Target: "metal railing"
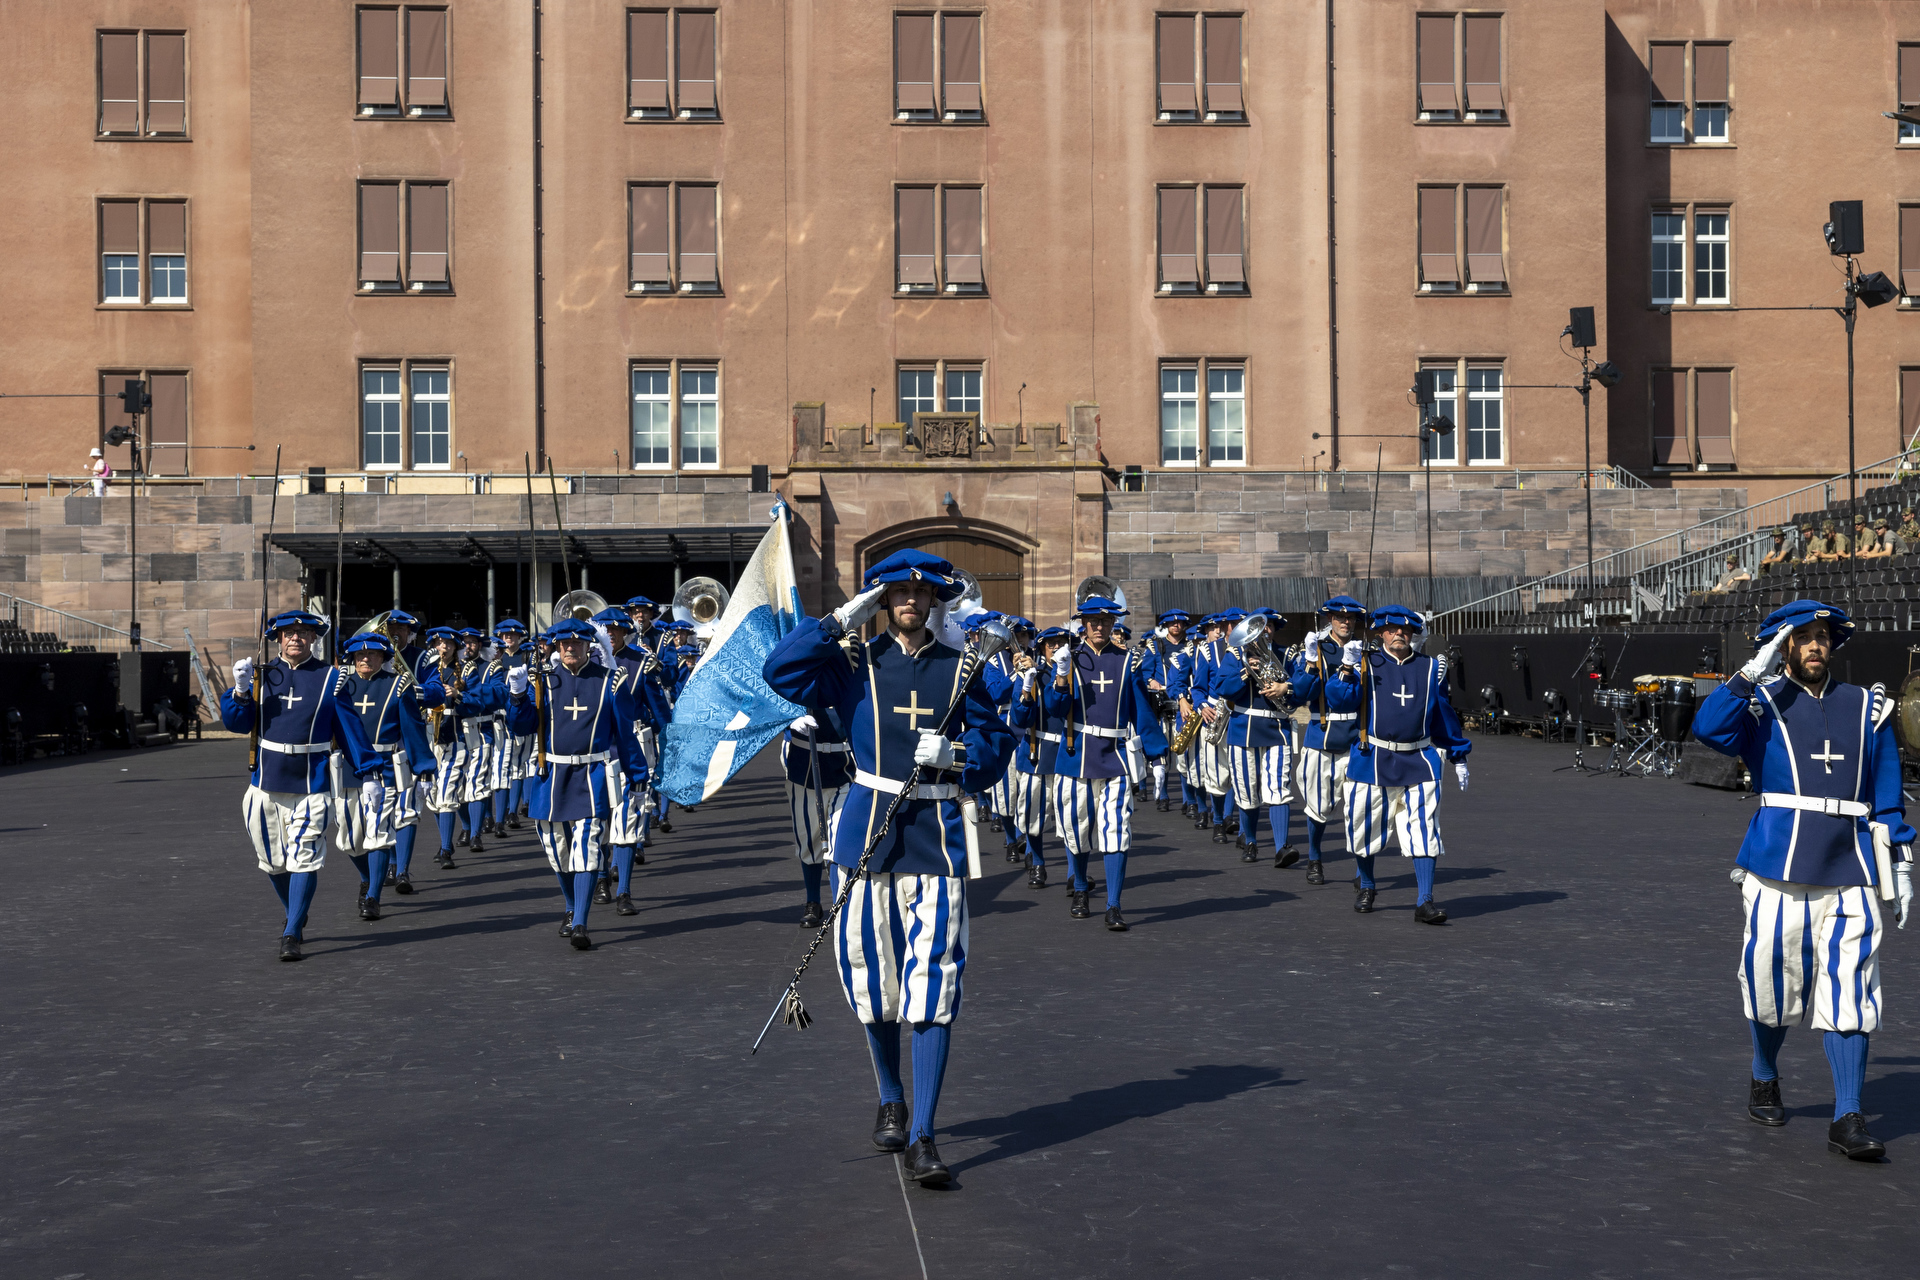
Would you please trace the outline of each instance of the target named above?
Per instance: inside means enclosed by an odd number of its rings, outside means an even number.
[[[132,651],[130,632],[71,613],[0,592],[0,616],[19,629],[5,636],[4,641],[22,636],[29,645],[41,637],[51,636],[60,647],[58,651],[73,651],[78,645],[102,652]],[[173,649],[170,644],[142,635],[142,647],[165,651]],[[8,651],[0,640],[0,652]]]
[[[1483,627],[1517,625],[1533,630],[1591,627],[1606,619],[1640,620],[1644,614],[1676,607],[1688,594],[1719,582],[1728,553],[1756,577],[1766,530],[1827,509],[1846,500],[1848,475],[1843,473],[1536,580],[1435,615],[1430,629],[1444,635]],[[1856,469],[1861,509],[1875,511],[1872,492],[1911,477],[1920,461],[1920,452],[1907,450]]]

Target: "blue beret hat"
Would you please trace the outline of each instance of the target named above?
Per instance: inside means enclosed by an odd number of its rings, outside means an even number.
[[[1191,622],[1192,618],[1186,611],[1178,609],[1171,609],[1160,614],[1156,620],[1158,624],[1166,625],[1176,622]]]
[[[657,609],[661,607],[650,598],[643,595],[637,595],[625,601],[625,608],[630,609],[643,607]]]
[[[1117,602],[1109,598],[1095,595],[1085,598],[1074,611],[1072,617],[1103,616],[1118,618],[1126,616],[1128,611]]]
[[[1239,622],[1248,616],[1247,610],[1233,607],[1218,612],[1212,615],[1206,620],[1210,623],[1219,623],[1229,625]]]
[[[312,628],[323,636],[331,630],[331,624],[323,617],[303,609],[294,609],[280,613],[267,622],[264,634],[271,636],[284,628],[295,626],[304,626]]]
[[[486,633],[477,628],[471,627],[465,627],[454,633],[464,639],[475,639],[484,640],[488,639]]]
[[[957,598],[964,592],[964,586],[954,574],[954,569],[949,561],[922,551],[903,549],[890,555],[869,569],[863,583],[864,589],[893,582],[924,581],[932,586],[939,601],[946,602]]]
[[[497,635],[505,635],[512,632],[526,634],[527,627],[516,619],[507,618],[501,620],[496,626],[495,630]]]
[[[611,606],[593,615],[591,621],[611,629],[617,627],[629,631],[634,630],[634,623],[623,607]]]
[[[1424,634],[1425,627],[1421,615],[1416,611],[1403,605],[1387,605],[1373,611],[1368,620],[1369,630],[1377,630],[1389,625],[1396,625],[1410,628],[1417,634]]]
[[[457,633],[451,628],[443,625],[430,628],[426,633],[427,639],[432,640],[455,637]]]
[[[548,640],[555,641],[565,638],[576,638],[590,641],[597,638],[593,627],[586,621],[570,617],[559,620],[549,627],[545,635]]]
[[[1065,638],[1070,634],[1065,628],[1057,626],[1051,626],[1040,631],[1036,637],[1037,641],[1043,643],[1050,640]]]
[[[1035,624],[1028,619],[1017,615],[1002,615],[1010,629],[1018,629],[1035,630]]]
[[[344,646],[343,653],[350,654],[365,650],[374,650],[389,654],[394,653],[394,646],[387,637],[376,632],[363,632],[351,637]]]
[[[403,610],[395,609],[390,611],[388,618],[390,624],[403,625],[413,628],[419,628],[419,619]]]
[[[1807,598],[1790,602],[1773,611],[1763,622],[1756,637],[1756,648],[1768,642],[1783,628],[1790,631],[1818,620],[1828,624],[1834,650],[1840,647],[1856,629],[1849,616],[1837,607]]]
[[[1342,613],[1366,616],[1368,611],[1362,603],[1348,595],[1337,595],[1321,603],[1315,611],[1320,614],[1333,614]]]

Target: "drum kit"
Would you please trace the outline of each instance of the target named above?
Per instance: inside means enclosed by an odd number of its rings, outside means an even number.
[[[1615,724],[1614,743],[1604,769],[1626,775],[1631,774],[1673,776],[1679,761],[1682,747],[1689,734],[1697,706],[1697,686],[1692,676],[1644,676],[1636,678],[1631,689],[1595,689],[1591,696],[1595,707],[1612,712]]]

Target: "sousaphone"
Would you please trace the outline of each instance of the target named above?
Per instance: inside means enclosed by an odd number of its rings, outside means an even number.
[[[710,639],[717,623],[724,613],[730,600],[730,593],[724,585],[709,577],[695,577],[685,581],[676,591],[672,603],[672,612],[677,621],[692,623],[696,637],[704,641]]]
[[[594,615],[609,607],[607,601],[601,596],[585,588],[567,592],[554,604],[553,617],[557,620],[568,617],[583,621],[590,621]]]

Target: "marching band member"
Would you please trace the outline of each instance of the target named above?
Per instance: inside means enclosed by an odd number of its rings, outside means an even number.
[[[795,719],[783,737],[781,751],[796,853],[801,869],[806,897],[801,927],[818,928],[825,919],[821,893],[826,865],[832,860],[829,847],[852,778],[850,746],[834,712],[824,711]]]
[[[611,806],[607,838],[610,854],[593,897],[597,904],[613,903],[619,916],[639,914],[630,898],[632,873],[646,839],[652,794],[647,786],[628,788],[624,772],[616,770],[607,775]],[[639,713],[633,726],[644,755],[646,738],[658,739],[658,730],[670,715],[648,669],[658,665],[652,655],[629,646],[628,639],[636,630],[627,611],[611,606],[590,619],[605,629],[612,644],[611,662],[626,673],[625,684]],[[648,778],[657,766],[656,756],[648,754]]]
[[[1344,791],[1349,754],[1357,736],[1358,713],[1333,711],[1327,706],[1324,683],[1341,670],[1345,644],[1359,638],[1368,616],[1364,605],[1350,596],[1338,595],[1322,603],[1315,613],[1315,630],[1310,633],[1293,665],[1293,684],[1310,711],[1302,736],[1298,775],[1308,832],[1307,883],[1324,884],[1323,839],[1330,816],[1339,811]]]
[[[404,610],[394,609],[387,614],[387,630],[395,649],[395,655],[392,660],[396,667],[403,667],[411,676],[416,686],[424,685],[424,667],[430,664],[428,651],[413,642],[420,625],[418,618]]]
[[[1011,724],[1018,740],[1011,773],[1014,789],[1015,812],[1014,825],[1022,837],[1022,851],[1029,870],[1028,886],[1034,890],[1048,887],[1043,846],[1044,826],[1051,802],[1054,768],[1064,722],[1058,715],[1047,713],[1041,697],[1045,681],[1051,679],[1052,662],[1070,637],[1062,627],[1049,627],[1035,636],[1036,650],[1022,655],[1026,664],[1020,668]]]
[[[383,787],[350,794],[346,785],[344,753],[336,752],[332,756],[333,792],[340,819],[335,834],[336,845],[349,855],[361,877],[358,910],[363,921],[380,920],[380,899],[390,856],[401,831],[418,823],[416,778],[433,772],[434,758],[427,739],[421,707],[437,705],[444,697],[438,685],[417,686],[408,670],[395,671],[388,661],[396,652],[392,641],[375,631],[354,635],[341,649],[352,667],[341,683],[337,697],[357,714],[373,751],[383,759],[378,772]],[[412,891],[409,879],[403,892]]]
[[[1739,981],[1754,1050],[1747,1114],[1764,1126],[1786,1125],[1776,1060],[1789,1026],[1809,1024],[1822,1033],[1836,1093],[1828,1150],[1856,1160],[1879,1160],[1886,1149],[1866,1129],[1861,1100],[1870,1036],[1880,1022],[1879,944],[1884,932],[1881,901],[1891,902],[1899,928],[1906,928],[1911,905],[1914,831],[1905,819],[1898,748],[1890,721],[1894,708],[1883,687],[1862,688],[1833,678],[1830,656],[1854,631],[1846,612],[1805,598],[1773,610],[1759,629],[1754,659],[1702,701],[1693,723],[1693,734],[1718,752],[1743,758],[1760,794],[1731,876],[1742,885],[1745,925]]]
[[[648,760],[652,778],[658,778],[661,746],[659,734],[670,720],[672,707],[678,694],[680,677],[678,651],[671,626],[656,626],[658,606],[645,595],[631,597],[624,606],[633,625],[627,646],[641,659],[637,671],[646,700],[653,713],[644,720],[640,730],[642,746]],[[672,830],[666,821],[667,803],[652,785],[640,799],[640,837],[635,847],[635,863],[644,864],[644,848],[650,843],[652,828],[657,820],[665,831]]]
[[[494,798],[495,830],[499,833],[504,828],[519,829],[524,796],[524,787],[532,746],[532,736],[511,734],[503,710],[496,715],[499,749]],[[505,672],[533,661],[534,651],[525,625],[509,617],[497,624],[496,633],[503,677]],[[503,778],[505,790],[497,789]]]
[[[480,734],[469,722],[492,711],[490,691],[481,685],[479,663],[462,660],[460,635],[448,626],[431,628],[427,635],[434,651],[429,680],[444,689],[444,700],[429,718],[429,739],[437,764],[427,783],[427,808],[435,813],[441,845],[434,858],[437,865],[446,870],[458,869],[454,859],[455,816],[469,806],[470,774],[481,763],[476,746]]]
[[[1245,609],[1231,608],[1209,616],[1205,625],[1205,638],[1196,650],[1192,674],[1185,687],[1193,713],[1199,714],[1207,724],[1193,743],[1197,769],[1203,792],[1203,816],[1196,826],[1211,829],[1213,843],[1232,843],[1235,837],[1229,833],[1228,818],[1233,815],[1234,800],[1225,747],[1212,741],[1215,723],[1228,712],[1215,700],[1211,690],[1214,669],[1237,661],[1227,650],[1225,638],[1231,627],[1247,616]]]
[[[1132,780],[1144,774],[1144,756],[1166,751],[1143,680],[1131,665],[1129,652],[1112,643],[1115,623],[1126,610],[1108,597],[1087,596],[1075,612],[1083,627],[1082,643],[1068,645],[1055,657],[1052,680],[1042,694],[1046,710],[1066,722],[1055,760],[1053,792],[1055,822],[1070,861],[1072,893],[1071,917],[1090,917],[1087,856],[1094,847],[1104,856],[1107,894],[1106,928],[1117,933],[1129,929],[1120,908],[1131,835]]]
[[[493,711],[494,700],[488,699],[489,710],[469,717],[465,722],[469,735],[470,754],[464,795],[466,831],[460,842],[474,853],[484,853],[483,834],[492,831],[491,798],[493,789],[495,748],[502,735],[497,733]],[[495,668],[489,650],[487,633],[469,626],[456,632],[462,643],[461,666],[470,687],[486,687],[504,672]]]
[[[242,657],[233,668],[233,687],[221,695],[221,722],[230,733],[250,733],[259,725],[258,762],[252,770],[242,809],[260,869],[268,875],[285,912],[279,954],[281,961],[301,961],[304,929],[326,851],[326,834],[333,807],[328,782],[330,745],[337,737],[369,803],[380,802],[382,757],[373,751],[361,721],[340,697],[346,675],[313,656],[314,645],[328,630],[328,622],[313,613],[297,609],[278,614],[265,625],[266,639],[277,642],[278,654],[256,672],[254,658]],[[265,694],[256,698],[256,680]]]
[[[1226,742],[1228,772],[1240,815],[1239,828],[1243,862],[1259,860],[1257,832],[1260,809],[1267,811],[1275,848],[1274,867],[1284,869],[1298,863],[1299,853],[1289,840],[1291,785],[1290,767],[1292,687],[1283,674],[1255,687],[1246,653],[1228,647],[1234,660],[1213,665],[1210,679],[1213,698],[1228,705],[1230,718]],[[1261,611],[1269,619],[1268,646],[1282,624],[1277,612]],[[1275,663],[1284,673],[1285,662],[1276,655]]]
[[[840,885],[858,867],[870,841],[876,841],[864,880],[855,884],[834,929],[837,965],[849,1003],[866,1028],[881,1099],[873,1142],[882,1151],[907,1150],[902,1172],[925,1185],[943,1185],[951,1179],[934,1143],[935,1115],[968,955],[968,916],[965,886],[973,834],[962,813],[961,795],[981,790],[1006,767],[1013,742],[983,681],[960,685],[964,656],[929,629],[937,601],[950,602],[963,591],[948,561],[919,551],[903,549],[869,569],[860,594],[823,619],[804,619],[772,650],[763,671],[770,688],[816,715],[832,710],[851,731],[854,774],[832,844]],[[906,1108],[900,1070],[900,1023],[913,1024],[914,1107]],[[922,779],[882,833],[879,821],[917,763]],[[858,628],[884,608],[888,627],[871,641],[859,642]],[[955,703],[960,711],[949,721],[943,713]]]
[[[1170,740],[1177,727],[1177,709],[1167,692],[1174,675],[1173,668],[1181,660],[1186,628],[1191,615],[1176,609],[1163,612],[1156,620],[1156,627],[1147,639],[1139,668],[1151,692],[1167,699],[1163,704],[1156,698],[1163,735]],[[1149,762],[1154,784],[1154,797],[1158,811],[1165,812],[1171,809],[1167,775],[1169,760],[1164,755]],[[1189,800],[1186,777],[1181,772],[1182,812],[1186,814]]]
[[[1396,605],[1374,610],[1367,624],[1381,642],[1380,657],[1374,659],[1357,640],[1346,643],[1342,664],[1352,672],[1326,684],[1327,705],[1335,711],[1357,711],[1360,731],[1349,755],[1344,814],[1348,840],[1357,864],[1355,912],[1371,913],[1377,894],[1373,861],[1387,843],[1390,822],[1404,856],[1411,857],[1419,891],[1413,919],[1420,923],[1445,924],[1447,914],[1433,899],[1435,861],[1444,851],[1437,820],[1444,752],[1463,791],[1469,785],[1466,758],[1472,749],[1447,694],[1445,661],[1415,651],[1413,641],[1425,626],[1418,611]]]
[[[593,661],[589,650],[597,638],[593,625],[575,618],[562,618],[545,633],[559,653],[559,663],[538,669],[514,668],[505,678],[510,724],[516,733],[540,734],[529,792],[530,811],[540,841],[560,885],[567,913],[559,932],[577,950],[591,950],[587,921],[595,884],[606,861],[606,844],[619,787],[634,792],[644,787],[649,773],[635,727],[644,714],[623,666],[608,667]],[[542,680],[539,705],[527,694],[533,678]]]
[[[1196,621],[1184,621],[1177,624],[1182,643],[1170,655],[1163,668],[1167,694],[1172,703],[1172,724],[1175,735],[1196,713],[1192,701],[1192,681],[1199,645],[1198,637],[1204,633],[1211,617]],[[1174,757],[1181,781],[1183,803],[1181,812],[1199,828],[1210,823],[1210,801],[1200,781],[1198,762],[1198,740],[1196,739]]]
[[[1035,629],[1030,621],[1015,615],[989,612],[989,616],[1002,622],[1014,639],[1014,643],[996,653],[988,660],[987,667],[998,679],[995,689],[996,710],[1003,722],[1010,723],[1017,686],[1019,667],[1015,660],[1026,653],[1025,643],[1030,643]],[[1018,824],[1014,769],[1010,766],[988,791],[996,825],[1003,834],[1006,861],[1013,862],[1024,860],[1024,840]]]

